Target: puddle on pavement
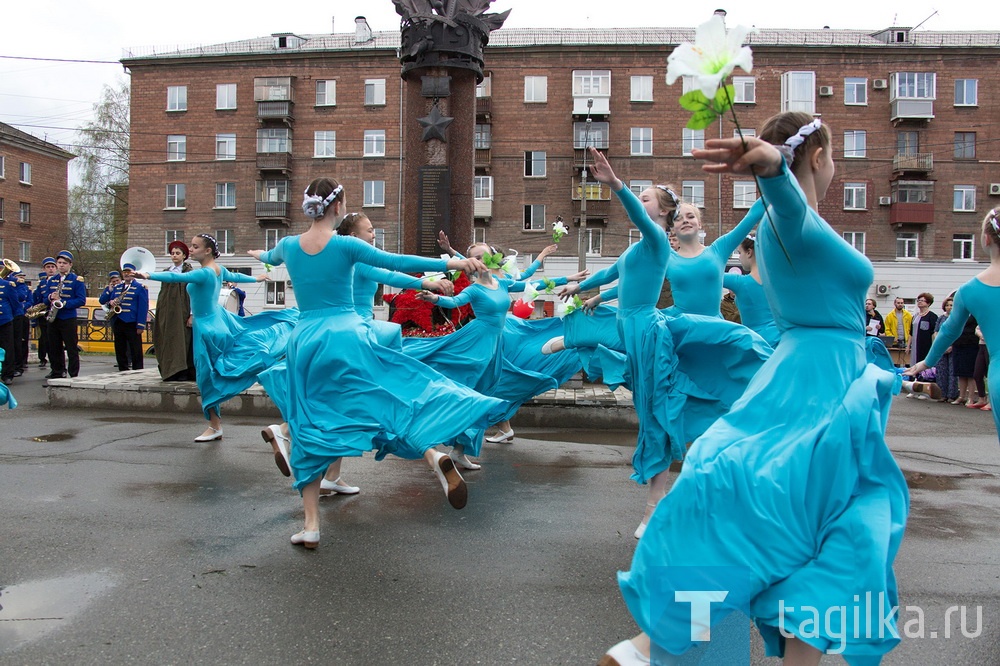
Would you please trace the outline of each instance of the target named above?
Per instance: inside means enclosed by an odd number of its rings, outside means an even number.
[[[952,490],[958,488],[961,482],[970,479],[984,479],[993,478],[993,475],[985,473],[969,473],[954,475],[938,475],[919,472],[904,471],[904,475],[909,488],[914,489],[931,490],[935,491]]]
[[[40,639],[63,626],[98,597],[112,587],[114,583],[110,576],[102,573],[93,573],[18,584],[0,587],[0,654],[12,652],[29,643]]]
[[[600,444],[620,446],[636,446],[637,431],[621,430],[575,430],[569,429],[547,430],[536,430],[524,429],[515,431],[515,444],[518,437],[525,439],[578,443],[585,444]]]
[[[195,495],[203,488],[202,484],[191,482],[147,482],[143,483],[129,483],[124,485],[124,494],[129,497],[150,497],[157,498],[164,497],[168,498],[187,497]]]
[[[75,432],[62,432],[60,433],[55,433],[36,436],[31,438],[31,441],[40,442],[55,442],[66,441],[75,437],[77,433]]]

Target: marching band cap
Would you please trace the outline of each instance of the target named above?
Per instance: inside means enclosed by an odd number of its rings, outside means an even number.
[[[185,257],[189,257],[189,248],[184,242],[179,240],[175,240],[168,245],[168,253],[172,251],[175,247],[180,249],[184,253]]]
[[[39,272],[38,275],[39,278],[42,278],[47,277],[47,274],[44,272]]]
[[[55,259],[52,257],[47,257],[42,260],[42,265],[43,267],[48,264],[52,264],[55,265]]]
[[[114,270],[109,272],[108,277],[108,278],[121,277],[121,275],[119,271]]]
[[[72,253],[67,250],[62,250],[57,254],[57,258],[63,258],[67,260],[71,263],[75,260]]]
[[[134,264],[129,263],[125,263],[122,267],[123,270],[136,271],[136,268]]]

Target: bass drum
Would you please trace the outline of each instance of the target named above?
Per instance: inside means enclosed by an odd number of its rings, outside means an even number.
[[[226,288],[221,288],[218,303],[220,307],[234,314],[238,314],[239,310],[239,299],[238,295],[234,293],[232,289]]]

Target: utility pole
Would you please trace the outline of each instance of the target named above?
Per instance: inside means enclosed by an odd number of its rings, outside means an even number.
[[[593,104],[593,98],[587,100],[587,110],[586,125],[584,147],[584,160],[581,172],[581,206],[580,229],[578,248],[578,270],[582,271],[586,269],[586,256],[587,244],[590,240],[587,236],[587,195],[588,173],[586,164],[590,145],[591,115],[591,111]]]

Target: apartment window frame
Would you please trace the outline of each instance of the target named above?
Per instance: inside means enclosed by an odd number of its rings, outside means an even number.
[[[386,106],[386,79],[381,78],[379,79],[366,79],[364,82],[364,106]]]
[[[167,156],[166,161],[171,162],[179,162],[186,161],[186,135],[167,135]]]
[[[601,257],[603,238],[603,228],[598,226],[589,226],[585,229],[586,233],[580,235],[580,242],[586,242],[585,255],[593,257]]]
[[[862,254],[865,254],[866,240],[866,232],[856,231],[842,231],[842,236],[847,243]]]
[[[315,107],[335,107],[337,103],[336,100],[336,79],[319,79],[315,81]]]
[[[860,211],[867,210],[867,182],[844,182],[844,210]]]
[[[256,136],[256,152],[259,154],[265,154],[292,153],[292,134],[290,129],[286,127],[268,127],[266,128],[258,128]]]
[[[483,76],[483,80],[476,85],[476,98],[487,98],[491,97],[492,79],[492,75],[488,73]]]
[[[165,210],[186,210],[186,183],[165,183],[166,197]]]
[[[962,233],[953,235],[952,245],[953,249],[953,256],[952,261],[957,262],[971,262],[975,261],[975,233]]]
[[[474,185],[473,192],[475,200],[493,200],[493,176],[477,175],[474,178]]]
[[[229,181],[229,182],[216,182],[215,203],[214,209],[236,209],[236,182]]]
[[[4,205],[4,198],[0,196],[0,222],[3,222],[5,220],[4,213],[5,212]],[[2,257],[2,252],[0,252],[0,257]]]
[[[216,85],[216,110],[233,110],[237,109],[237,83],[221,83]]]
[[[314,130],[314,149],[313,158],[325,159],[336,158],[336,130]]]
[[[275,248],[282,238],[284,238],[287,234],[284,228],[277,227],[275,228],[264,228],[264,247],[265,251],[269,251]]]
[[[611,69],[602,69],[598,70],[590,69],[588,70],[574,70],[572,82],[572,95],[575,97],[610,97],[611,93]]]
[[[632,127],[631,132],[630,147],[632,156],[653,156],[653,128],[649,127]]]
[[[628,184],[629,189],[638,197],[645,190],[653,187],[653,181],[651,180],[634,179],[629,181]]]
[[[698,180],[687,180],[682,182],[682,194],[681,199],[685,202],[699,208],[705,208],[705,182]]]
[[[0,154],[0,180],[5,180],[5,156]]]
[[[978,106],[978,79],[955,79],[954,106],[959,107],[974,107]]]
[[[217,246],[219,251],[222,256],[234,256],[236,253],[235,229],[217,229],[215,232],[215,238],[217,242]]]
[[[284,307],[286,300],[286,281],[280,280],[270,280],[265,283],[265,305],[273,307]]]
[[[867,130],[845,130],[843,139],[844,143],[843,155],[845,159],[859,159],[867,157]]]
[[[291,77],[254,77],[254,102],[269,101],[291,101]]]
[[[178,240],[183,242],[185,239],[183,230],[175,229],[168,229],[164,231],[164,255],[170,255],[169,246],[170,244]]]
[[[547,76],[527,75],[524,78],[524,103],[547,103]]]
[[[363,135],[363,157],[385,157],[386,153],[386,132],[383,128],[382,130],[364,130]]]
[[[861,77],[844,77],[844,106],[868,106],[867,93],[868,79]]]
[[[31,225],[31,202],[19,202],[19,211],[18,220],[20,225]]]
[[[919,259],[919,234],[915,232],[897,232],[896,237],[896,260],[913,261]]]
[[[630,101],[634,103],[648,103],[653,102],[653,75],[632,75],[630,78]]]
[[[32,171],[30,162],[19,162],[19,183],[23,185],[31,185]]]
[[[585,149],[589,147],[606,150],[609,148],[610,134],[610,123],[606,121],[592,121],[588,123],[584,121],[573,122],[574,149]]]
[[[891,100],[903,99],[907,100],[936,100],[936,72],[897,72],[892,75]]]
[[[376,207],[385,208],[385,180],[365,180],[363,183],[363,202],[362,206],[368,208]]]
[[[524,151],[524,178],[547,178],[547,151]]]
[[[630,228],[628,231],[628,245],[631,246],[636,243],[642,240],[643,235],[638,229],[634,228]]]
[[[166,112],[180,112],[187,111],[187,85],[179,86],[167,86],[167,101]]]
[[[695,130],[684,127],[682,130],[682,156],[691,156],[694,149],[704,149],[705,141],[705,133],[704,129]]]
[[[231,161],[236,160],[236,133],[217,133],[215,141],[216,147],[215,158],[218,161]]]
[[[528,232],[546,232],[545,213],[545,204],[524,204],[523,209],[523,221],[522,230]]]
[[[753,138],[757,136],[755,128],[733,128],[733,138]]]
[[[976,132],[966,132],[956,131],[954,134],[954,160],[976,160]]]
[[[473,243],[486,243],[486,227],[474,226],[473,229]]]
[[[289,202],[290,182],[288,179],[264,179],[256,181],[255,188],[255,202],[285,203]]]
[[[18,261],[26,263],[31,261],[31,241],[23,241],[19,241]]]
[[[976,208],[976,185],[957,184],[953,186],[953,212],[975,212]]]
[[[758,197],[755,180],[733,180],[733,203],[732,207],[735,209],[750,209]]]
[[[816,71],[795,70],[782,73],[781,78],[781,112],[802,111],[814,116],[816,109]]]
[[[474,127],[474,149],[486,150],[491,148],[492,144],[492,123],[476,123]]]
[[[756,79],[752,76],[736,76],[732,78],[735,93],[734,96],[734,103],[743,104],[756,104]]]
[[[375,248],[381,250],[385,251],[385,240],[386,236],[384,228],[374,228],[374,237],[372,243]]]

